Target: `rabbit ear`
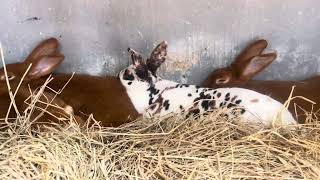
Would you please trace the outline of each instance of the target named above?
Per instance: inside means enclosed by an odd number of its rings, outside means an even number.
[[[166,41],[162,41],[162,42],[158,44],[152,52],[150,58],[147,59],[147,64],[148,68],[151,72],[154,76],[155,75],[157,70],[166,59],[167,57],[167,43]]]
[[[29,71],[28,74],[28,78],[31,79],[36,79],[47,75],[50,74],[60,65],[64,58],[64,56],[60,54],[57,54],[53,56],[43,56],[38,58],[32,62],[32,66]]]
[[[130,48],[128,48],[129,53],[131,53],[132,62],[135,67],[135,74],[141,79],[145,80],[150,83],[152,83],[152,79],[150,75],[149,74],[148,68],[141,55],[132,49]]]
[[[130,48],[128,48],[128,52],[131,54],[132,64],[136,66],[136,67],[141,66],[145,66],[145,63],[142,56],[137,52],[134,50]]]
[[[42,56],[48,56],[53,55],[57,53],[58,53],[59,43],[57,39],[53,38],[50,38],[43,41],[34,48],[33,50],[25,60],[25,62],[34,63],[34,61],[35,61]]]
[[[241,69],[244,67],[241,67],[249,61],[256,56],[259,56],[267,46],[268,44],[266,40],[262,39],[257,41],[256,41],[248,46],[236,57],[234,62],[231,64],[232,68]]]
[[[277,56],[276,53],[270,53],[268,54],[267,54],[256,56],[250,59],[248,63],[243,66],[243,67],[240,71],[240,79],[243,80],[248,80],[263,70],[276,59]]]

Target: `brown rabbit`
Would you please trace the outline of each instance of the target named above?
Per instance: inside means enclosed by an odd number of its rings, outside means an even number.
[[[7,73],[7,77],[3,67],[0,71],[0,126],[2,127],[6,125],[5,120],[6,117],[11,121],[17,117],[17,114],[22,114],[29,106],[32,101],[30,96],[34,91],[36,89],[30,89],[26,82],[28,82],[32,79],[38,77],[48,75],[51,69],[42,69],[43,63],[41,62],[55,62],[54,67],[57,67],[60,63],[63,60],[64,56],[57,53],[53,56],[49,55],[55,52],[41,52],[42,56],[37,58],[37,59],[26,74],[25,79],[20,86],[19,82],[28,67],[28,63],[21,63],[21,65],[16,68],[14,65],[6,65]],[[58,123],[62,122],[58,119],[63,117],[68,119],[73,112],[73,108],[61,99],[55,96],[54,92],[45,92],[41,94],[35,104],[35,108],[31,114],[31,121],[35,121],[34,125],[54,122]],[[16,90],[18,90],[14,98],[14,105],[10,105],[11,99],[9,95],[6,79],[8,79],[10,84],[11,91],[14,95]],[[75,119],[79,124],[83,125],[84,121],[79,117],[75,117]],[[44,109],[46,110],[43,116],[37,117],[42,113]],[[35,51],[30,55],[35,56],[39,50],[36,53]],[[61,61],[51,61],[51,59],[58,59]],[[9,105],[11,108],[8,114]],[[53,105],[47,105],[51,103]]]
[[[54,79],[47,85],[54,90],[59,91],[67,82],[68,84],[64,89],[59,96],[65,102],[73,107],[75,114],[79,116],[83,119],[86,119],[91,113],[97,121],[100,121],[102,126],[117,126],[135,119],[139,116],[139,114],[133,105],[118,77],[109,76],[103,77],[84,75],[74,75],[73,78],[71,74],[53,74]],[[17,77],[21,77],[29,63],[33,63],[34,68],[41,72],[45,70],[49,73],[33,73],[26,78],[26,82],[30,84],[32,87],[36,87],[43,83],[47,74],[51,73],[61,62],[63,59],[62,55],[58,53],[59,44],[57,40],[52,38],[45,41],[38,46],[33,51],[24,62],[20,63],[9,64],[7,69],[14,78],[10,81],[16,81]],[[156,71],[163,61],[163,54],[166,54],[166,49],[162,43],[155,48],[147,62],[154,72]],[[43,58],[48,56],[48,52],[52,58]],[[0,75],[2,74],[2,70],[0,70]]]
[[[296,86],[293,92],[293,96],[302,96],[318,103],[320,102],[320,76],[316,76],[305,80],[296,82],[294,81],[267,81],[251,80],[254,76],[263,70],[272,62],[276,59],[276,53],[262,54],[263,50],[267,47],[267,40],[258,40],[246,48],[243,52],[238,55],[233,63],[228,67],[218,69],[212,72],[202,84],[203,86],[215,88],[220,87],[240,87],[249,89],[268,95],[277,100],[283,103],[288,99],[293,86]],[[311,111],[316,112],[320,108],[319,104],[312,105],[314,104],[300,98],[296,98],[291,101],[289,108],[290,112],[296,115],[298,120],[303,123],[305,120],[307,115],[306,113]]]
[[[52,123],[57,123],[61,125],[69,124],[67,120],[71,118],[80,125],[85,125],[85,121],[79,117],[74,115],[73,108],[58,97],[56,97],[54,93],[46,92],[39,92],[39,90],[31,92],[32,91],[29,87],[22,83],[19,87],[16,95],[14,99],[14,105],[11,106],[8,116],[8,122],[11,122],[17,118],[17,114],[21,114],[26,113],[25,116],[30,116],[30,121],[33,121],[32,125],[36,126],[39,125],[55,125]],[[8,110],[11,101],[9,95],[4,93],[0,95],[1,102],[0,103],[0,127],[6,126],[5,120]],[[16,89],[18,87],[12,84],[11,85],[12,89]]]

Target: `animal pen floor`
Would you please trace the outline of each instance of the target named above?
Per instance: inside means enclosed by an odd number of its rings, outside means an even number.
[[[89,128],[81,128],[72,122],[66,127],[48,128],[44,131],[30,128],[30,122],[26,113],[18,117],[14,123],[8,125],[8,129],[0,131],[0,179],[54,179],[60,177],[64,179],[194,179],[210,178],[215,179],[237,179],[241,178],[248,179],[316,179],[320,178],[320,124],[310,118],[310,123],[303,125],[299,125],[299,130],[288,130],[276,128],[265,130],[256,130],[255,127],[236,123],[237,119],[227,119],[223,116],[224,110],[220,109],[204,117],[197,119],[193,117],[185,118],[181,115],[162,119],[157,118],[149,120],[140,119],[136,121],[117,128],[102,128],[97,125]]]

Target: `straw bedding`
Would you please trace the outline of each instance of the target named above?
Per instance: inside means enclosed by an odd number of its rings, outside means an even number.
[[[0,179],[320,179],[320,126],[312,113],[308,118],[308,123],[300,126],[295,130],[287,130],[279,128],[264,130],[257,130],[257,127],[239,123],[238,119],[227,119],[223,114],[228,110],[219,109],[203,117],[191,117],[187,118],[183,115],[164,118],[156,118],[147,120],[142,118],[117,128],[101,128],[98,123],[90,127],[80,127],[72,121],[72,117],[64,120],[71,120],[66,126],[58,125],[39,128],[32,126],[34,119],[30,119],[36,104],[46,85],[31,94],[32,101],[26,111],[9,123],[6,128],[0,129]],[[94,121],[93,117],[89,117],[88,121]]]
[[[220,109],[202,117],[192,117],[186,118],[182,115],[165,118],[156,118],[148,120],[142,118],[117,128],[102,128],[97,124],[92,127],[81,128],[72,122],[66,126],[48,127],[44,129],[31,128],[28,111],[16,119],[16,121],[0,132],[0,179],[208,179],[318,179],[320,175],[320,125],[314,120],[304,126],[300,125],[299,130],[286,130],[277,128],[266,130],[257,130],[256,127],[238,123],[237,119],[226,119],[222,114],[228,110]],[[91,116],[89,120],[94,120]]]

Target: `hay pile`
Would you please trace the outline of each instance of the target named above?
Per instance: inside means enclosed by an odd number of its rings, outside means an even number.
[[[246,178],[280,179],[278,178],[317,179],[320,175],[320,125],[316,123],[310,123],[301,127],[302,131],[289,132],[281,129],[275,129],[260,131],[256,131],[255,127],[232,123],[230,119],[225,119],[223,115],[224,110],[218,110],[197,120],[193,117],[185,118],[181,116],[159,119],[145,120],[141,119],[117,128],[102,128],[97,125],[89,128],[80,128],[75,124],[71,122],[68,127],[46,128],[46,131],[35,129],[25,125],[29,121],[26,117],[31,117],[25,114],[17,118],[18,122],[9,125],[9,128],[0,132],[0,179],[107,179],[197,179],[210,178],[217,179]]]
[[[167,118],[157,118],[149,120],[140,119],[136,121],[117,128],[103,128],[98,125],[91,127],[81,128],[71,121],[68,126],[47,127],[39,129],[32,126],[33,120],[31,115],[34,111],[35,105],[44,89],[45,85],[38,92],[31,95],[32,102],[25,112],[16,118],[13,123],[8,123],[6,128],[0,130],[0,179],[201,179],[284,179],[318,179],[320,175],[320,125],[310,116],[311,121],[296,131],[288,131],[281,129],[273,129],[261,131],[257,131],[255,127],[242,124],[234,124],[238,119],[226,119],[223,115],[226,110],[217,110],[206,116],[198,118],[194,117],[185,118],[181,115]]]

